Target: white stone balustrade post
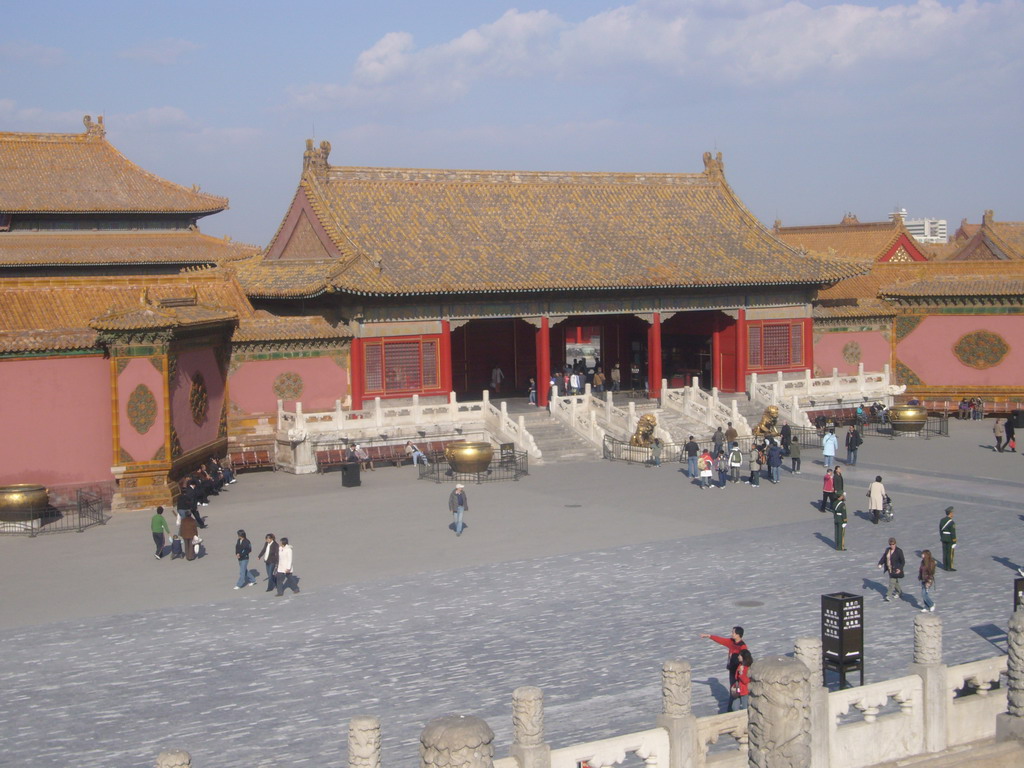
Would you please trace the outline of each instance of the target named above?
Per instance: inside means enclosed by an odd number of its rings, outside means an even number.
[[[605,396],[605,414],[606,422],[610,425],[612,420],[612,416],[614,404],[613,403],[613,393],[610,391],[606,391]]]
[[[158,755],[156,761],[156,768],[191,768],[191,754],[185,750],[171,749],[161,751]]]
[[[834,392],[838,391],[839,385],[839,375],[838,368],[832,368],[831,387]]]
[[[699,377],[693,376],[691,379],[691,385],[693,389],[695,395],[696,391],[700,389],[700,384]]]
[[[511,756],[518,761],[520,768],[550,768],[550,746],[545,742],[543,702],[543,693],[540,688],[532,686],[523,686],[514,690],[512,710],[513,724],[513,742],[510,752]]]
[[[344,420],[344,414],[341,400],[335,400],[335,413],[333,417],[335,428],[340,430],[344,428],[345,425]]]
[[[809,368],[804,370],[804,387],[808,395],[811,391],[812,381],[812,372]]]
[[[381,723],[379,718],[370,716],[357,716],[350,720],[348,728],[348,748],[347,762],[348,768],[380,768],[382,760],[381,745]]]
[[[767,656],[755,661],[750,670],[750,696],[748,714],[748,763],[751,768],[811,768],[810,673],[807,667],[797,659],[781,656]]]
[[[910,666],[911,673],[920,676],[922,680],[923,717],[925,750],[931,753],[943,751],[948,746],[946,734],[947,729],[948,695],[946,688],[946,667],[942,662],[942,620],[937,614],[916,614],[914,624],[914,647],[913,662]]]
[[[485,406],[489,403],[490,397],[488,388],[482,391],[482,401]]]
[[[810,720],[811,768],[829,768],[830,756],[830,730],[828,698],[829,692],[823,681],[823,661],[822,642],[820,637],[805,637],[796,639],[794,647],[794,657],[808,668],[810,674],[809,679],[811,701]]]
[[[657,725],[666,729],[669,735],[669,768],[695,768],[700,750],[696,717],[692,714],[692,676],[690,663],[673,660],[664,663],[662,669],[662,709],[656,720]]]
[[[758,384],[758,375],[755,371],[749,374],[750,380],[748,395],[751,400],[753,400],[755,396],[757,390]]]
[[[997,715],[996,730],[996,737],[998,741],[1013,739],[1024,741],[1024,610],[1018,609],[1010,618],[1007,635],[1008,639],[1008,689],[1007,693],[1008,701],[1007,712]]]
[[[441,717],[430,721],[421,733],[420,740],[421,768],[493,768],[494,733],[483,719],[473,716],[460,715]]]
[[[730,419],[733,423],[734,427],[739,423],[739,415],[738,404],[736,399],[731,399],[731,412]]]
[[[305,423],[301,401],[295,401],[295,422],[294,427],[295,429],[304,431]]]
[[[793,426],[802,426],[803,419],[801,419],[801,412],[799,402],[799,395],[793,395],[791,399],[791,413],[793,421]]]
[[[628,406],[628,418],[627,431],[631,436],[635,431],[638,423],[638,419],[636,413],[635,401],[629,401]]]
[[[421,422],[421,409],[419,401],[419,394],[412,394],[412,411],[413,423],[417,428]]]
[[[284,412],[282,399],[277,399],[277,429],[280,431]]]
[[[374,398],[374,424],[378,429],[382,429],[384,425],[383,420],[383,415],[381,402],[381,398],[378,396]]]
[[[661,388],[659,396],[659,407],[664,407],[665,401],[667,396],[666,394],[668,387],[668,380],[662,377],[661,382]]]
[[[584,386],[584,395],[589,398],[591,394],[592,387],[591,383],[587,382]]]

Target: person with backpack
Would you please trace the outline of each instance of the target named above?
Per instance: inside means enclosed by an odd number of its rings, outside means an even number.
[[[801,474],[801,450],[798,437],[799,436],[793,435],[789,447],[789,455],[791,459],[791,470],[792,474]]]
[[[738,443],[732,442],[730,447],[730,451],[728,461],[731,473],[731,480],[734,484],[739,482],[743,460],[742,452],[739,448]]]
[[[698,468],[700,479],[700,486],[702,490],[710,487],[714,469],[714,462],[708,449],[704,449],[698,459]]]
[[[762,467],[763,454],[762,447],[754,442],[750,448],[749,459],[749,465],[750,471],[749,484],[753,487],[759,487],[760,475]]]

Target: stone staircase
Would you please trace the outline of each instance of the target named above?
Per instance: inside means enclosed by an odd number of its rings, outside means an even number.
[[[970,766],[989,768],[1020,768],[1024,763],[1024,744],[1014,740],[999,742],[990,739],[948,749],[943,752],[931,755],[921,755],[901,760],[877,764],[872,768],[966,768]]]
[[[524,415],[525,428],[533,437],[542,455],[540,463],[548,463],[574,461],[587,461],[601,458],[601,449],[578,436],[568,427],[552,418],[546,409],[536,409]]]

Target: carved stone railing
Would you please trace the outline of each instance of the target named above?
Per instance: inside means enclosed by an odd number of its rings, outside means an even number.
[[[590,768],[609,768],[623,763],[628,754],[635,754],[644,761],[646,768],[669,768],[669,733],[661,727],[552,750],[550,756],[550,768],[578,768],[583,762]]]
[[[719,767],[735,765],[740,766],[747,766],[748,730],[748,715],[746,710],[741,710],[697,719],[698,745],[696,767],[711,765]],[[724,736],[730,737],[734,743],[734,747],[713,753],[708,752]]]
[[[668,389],[667,380],[662,379],[662,388],[661,407],[675,411],[687,418],[713,428],[721,426],[724,430],[730,421],[741,437],[752,433],[748,420],[738,410],[737,400],[732,398],[728,405],[720,399],[718,388],[713,388],[710,393],[701,389],[698,377],[693,377],[690,386],[676,389]]]
[[[952,746],[995,736],[995,716],[1007,709],[1007,691],[1001,680],[1007,673],[1007,656],[998,656],[946,668],[946,689],[949,702],[947,712],[947,745]],[[992,690],[994,686],[999,686],[996,690]]]
[[[598,447],[602,446],[606,430],[599,426],[597,412],[591,403],[592,398],[589,394],[583,395],[557,395],[557,389],[553,387],[551,393],[549,401],[549,407],[552,417],[565,425],[578,435]]]
[[[833,765],[858,768],[886,761],[893,761],[924,752],[922,679],[915,674],[899,678],[834,692],[829,695],[829,714],[831,722],[830,751]],[[858,710],[862,715],[861,722],[839,724],[840,719],[852,710]],[[881,711],[891,700],[899,706],[899,711],[883,715]],[[865,738],[865,729],[870,724],[871,738]]]
[[[518,450],[526,452],[531,458],[540,459],[542,454],[533,437],[526,428],[524,416],[520,415],[517,420],[511,419],[507,412],[507,405],[503,400],[498,409],[485,398],[483,411],[487,430],[501,442],[513,442]]]

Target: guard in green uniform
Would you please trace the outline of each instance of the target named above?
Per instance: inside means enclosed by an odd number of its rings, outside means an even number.
[[[840,495],[833,508],[834,526],[835,533],[834,538],[836,550],[845,551],[845,532],[847,525],[847,512],[844,493]]]
[[[950,571],[955,571],[954,562],[955,551],[957,539],[956,532],[956,526],[953,518],[955,509],[951,506],[946,508],[945,512],[945,516],[940,522],[940,538],[943,550],[943,562],[945,570]]]

